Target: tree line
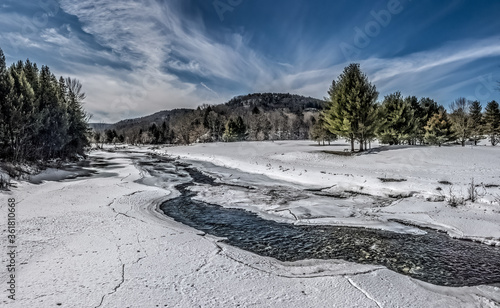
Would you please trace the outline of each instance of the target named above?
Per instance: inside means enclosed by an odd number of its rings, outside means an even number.
[[[93,136],[93,143],[111,143],[122,142],[134,144],[190,144],[194,142],[222,142],[245,141],[282,140],[301,140],[309,138],[309,134],[324,103],[320,100],[286,93],[257,93],[236,97],[224,104],[216,105],[203,105],[194,110],[182,109],[169,111],[165,111],[162,116],[143,121],[139,119],[122,121],[103,131],[96,131]]]
[[[488,102],[483,113],[480,101],[472,101],[461,98],[454,101],[450,106],[450,112],[430,98],[424,98],[418,99],[414,96],[403,97],[399,91],[385,96],[381,103],[377,102],[378,94],[375,85],[371,84],[366,75],[360,69],[359,64],[349,64],[337,79],[333,81],[328,91],[329,97],[325,108],[320,115],[319,119],[312,131],[312,137],[318,140],[333,140],[339,137],[349,140],[353,152],[355,142],[359,143],[359,151],[367,149],[369,143],[376,139],[385,144],[429,144],[441,146],[445,142],[458,141],[463,147],[469,140],[477,144],[479,140],[487,137],[492,145],[500,143],[500,113],[499,104],[495,101]]]
[[[77,155],[84,155],[84,149],[88,144],[88,116],[83,109],[82,102],[85,98],[81,83],[74,79],[61,77],[57,79],[51,72],[48,66],[42,66],[40,70],[35,62],[28,61],[19,61],[9,67],[6,66],[4,53],[0,48],[0,158],[18,162],[44,160],[55,158],[71,158]]]

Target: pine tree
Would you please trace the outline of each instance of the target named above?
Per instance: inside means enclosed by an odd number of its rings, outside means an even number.
[[[385,97],[381,107],[381,114],[385,117],[386,121],[382,129],[380,130],[379,135],[382,143],[396,144],[400,144],[404,141],[410,141],[416,129],[417,125],[414,115],[414,111],[409,100],[404,100],[400,92],[396,92]]]
[[[480,102],[479,101],[475,101],[471,103],[469,110],[471,126],[471,137],[474,142],[474,145],[477,145],[477,142],[481,139],[483,139],[484,126],[482,112],[482,107]]]
[[[500,112],[499,105],[496,101],[492,101],[487,104],[485,109],[484,118],[484,129],[485,134],[489,135],[490,142],[493,146],[497,144],[500,140]]]
[[[429,120],[424,128],[426,132],[425,137],[426,142],[434,145],[438,145],[440,148],[443,143],[453,140],[453,135],[451,127],[453,126],[447,115],[446,111],[441,111],[433,115]]]
[[[67,132],[68,124],[68,120],[66,112],[65,103],[61,98],[61,90],[59,87],[59,83],[55,77],[47,66],[42,66],[39,79],[40,84],[40,88],[37,100],[40,117],[41,128],[38,142],[38,146],[43,157],[51,158],[60,156],[64,147],[68,140]]]
[[[23,64],[21,61],[9,68],[9,73],[13,81],[13,86],[8,101],[10,101],[11,107],[9,121],[8,125],[9,129],[10,139],[9,143],[11,151],[10,152],[14,161],[22,161],[26,157],[34,155],[34,149],[30,145],[29,139],[38,134],[38,127],[35,126],[36,118],[34,102],[34,92],[26,78],[23,68]]]
[[[89,117],[82,107],[83,101],[86,97],[85,93],[82,90],[82,85],[78,80],[69,78],[63,79],[61,78],[59,83],[60,85],[61,92],[66,94],[66,100],[65,98],[68,121],[68,126],[67,130],[68,140],[64,150],[68,153],[75,153],[83,156],[84,148],[89,145],[89,131],[88,124]]]
[[[6,145],[8,145],[9,139],[7,131],[8,119],[8,114],[9,108],[7,100],[9,94],[12,88],[12,81],[8,73],[5,61],[5,57],[3,52],[0,48],[0,146],[1,144],[0,151],[5,152],[6,150]],[[5,153],[0,153],[4,156],[8,154]]]
[[[327,108],[323,113],[326,124],[331,133],[348,139],[351,143],[351,151],[354,151],[354,143],[356,139],[360,142],[360,151],[363,151],[363,146],[366,140],[373,138],[378,127],[376,112],[376,101],[378,94],[374,85],[371,84],[365,74],[361,72],[359,64],[351,64],[344,69],[336,82],[333,82],[329,90],[330,98]]]
[[[419,115],[423,113],[423,109],[422,108],[419,104],[417,97],[413,96],[409,96],[405,98],[405,100],[409,105],[413,113],[413,116],[412,121],[414,122],[414,126],[412,130],[409,135],[408,143],[411,145],[416,145],[418,140],[419,140],[421,134],[423,135],[423,133],[421,133],[421,118],[420,120]]]

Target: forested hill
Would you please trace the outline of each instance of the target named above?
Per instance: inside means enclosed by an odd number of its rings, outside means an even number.
[[[189,109],[178,109],[162,111],[144,117],[124,120],[111,125],[95,123],[91,125],[96,131],[93,141],[104,142],[156,143],[171,143],[188,144],[194,142],[203,142],[249,140],[307,139],[320,111],[323,107],[324,101],[314,98],[291,94],[273,93],[257,93],[235,97],[226,103],[218,105],[202,105],[195,110]]]
[[[275,93],[256,93],[235,97],[225,104],[231,107],[247,107],[247,108],[256,106],[265,111],[280,109],[286,109],[293,113],[300,113],[307,109],[315,109],[319,110],[323,108],[324,101],[314,98],[291,94]]]

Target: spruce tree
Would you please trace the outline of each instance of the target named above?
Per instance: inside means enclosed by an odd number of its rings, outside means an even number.
[[[354,143],[356,139],[360,144],[360,151],[363,151],[363,147],[366,140],[373,138],[378,127],[377,116],[376,100],[378,96],[375,86],[370,83],[366,75],[361,72],[359,64],[351,64],[345,68],[343,72],[332,85],[329,90],[330,98],[327,107],[323,113],[327,128],[334,134],[350,140],[351,144],[351,151],[354,151]]]
[[[490,142],[493,146],[497,144],[500,140],[500,113],[499,104],[493,100],[487,104],[485,109],[484,120],[484,129],[485,134],[489,135]]]

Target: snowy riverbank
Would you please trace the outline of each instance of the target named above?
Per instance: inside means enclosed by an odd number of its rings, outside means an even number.
[[[16,301],[12,302],[4,291],[0,302],[8,307],[218,307],[250,306],[265,307],[353,307],[426,307],[430,305],[444,307],[494,307],[500,303],[499,288],[491,286],[452,288],[430,285],[377,266],[362,265],[339,261],[308,260],[297,262],[282,262],[258,256],[226,245],[209,236],[178,223],[158,212],[157,207],[160,202],[177,194],[170,184],[145,185],[151,177],[133,164],[130,157],[143,154],[130,152],[92,152],[93,157],[112,164],[102,164],[98,171],[107,173],[105,177],[94,176],[59,182],[47,182],[37,185],[21,182],[11,192],[1,192],[1,228],[6,232],[7,198],[15,198],[17,214]],[[327,188],[340,176],[327,175],[335,169],[324,169],[327,159],[303,159],[303,164],[294,171],[279,171],[279,166],[286,168],[296,164],[297,157],[320,157],[325,154],[301,152],[300,147],[318,149],[305,144],[286,144],[274,143],[274,149],[264,143],[263,147],[277,154],[261,151],[257,143],[255,154],[248,155],[245,151],[238,152],[238,144],[222,145],[204,145],[158,149],[190,159],[201,159],[229,167],[237,167],[244,171],[264,173],[271,177]],[[477,219],[478,232],[499,232],[493,226],[488,227],[488,219],[496,219],[494,205],[483,204],[471,206],[472,212],[464,208],[452,209],[464,216]],[[342,173],[353,173],[357,167],[361,173],[343,177],[361,187],[361,175],[371,182],[375,171],[357,166],[336,158],[333,163],[349,166]],[[406,202],[420,200],[416,197],[381,209],[398,218],[412,220],[418,213],[407,210],[396,212]],[[422,203],[438,206],[440,210],[432,219],[431,223],[442,222],[440,213],[445,213],[445,203]],[[493,181],[494,170],[479,169],[485,180]],[[207,171],[231,178],[225,170],[209,167]],[[7,262],[7,247],[2,244],[2,265]],[[1,281],[8,282],[8,273],[4,266],[0,276]],[[391,183],[389,189],[405,190],[397,183]],[[421,183],[425,183],[426,170],[421,170]],[[259,177],[254,174],[246,177],[259,183]],[[374,156],[378,165],[382,168],[381,156]],[[481,206],[487,210],[485,216],[479,216]],[[314,180],[316,174],[327,178]],[[238,155],[245,155],[248,159],[238,159]],[[400,168],[404,168],[405,162],[399,161]],[[448,180],[458,182],[451,175]]]
[[[264,202],[259,194],[239,191],[235,189],[219,192],[200,190],[206,201],[211,200],[221,205],[242,207],[292,222],[304,224],[333,224],[374,227],[398,231],[389,221],[394,221],[446,231],[451,237],[471,239],[500,247],[500,175],[497,170],[500,163],[500,148],[485,146],[470,147],[450,146],[441,147],[413,146],[374,147],[370,153],[353,156],[343,156],[327,153],[323,151],[343,151],[347,144],[338,143],[331,146],[317,146],[309,141],[285,141],[281,142],[257,142],[202,144],[184,147],[163,148],[156,151],[193,161],[206,162],[197,164],[203,169],[227,182],[237,183],[245,181],[236,179],[241,176],[238,171],[266,176],[276,180],[279,186],[283,181],[307,187],[320,188],[322,195],[340,196],[346,199],[324,199],[288,200],[277,208],[277,202]],[[446,202],[452,195],[458,198],[467,198],[472,178],[476,186],[478,200],[453,207]]]

